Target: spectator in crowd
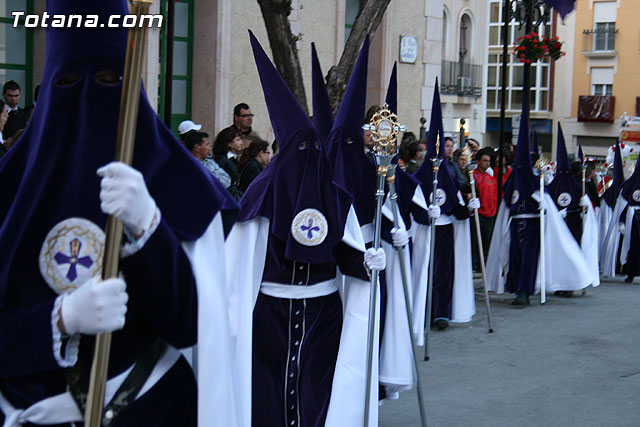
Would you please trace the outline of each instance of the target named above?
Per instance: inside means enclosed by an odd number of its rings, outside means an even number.
[[[210,171],[220,182],[225,188],[229,188],[231,184],[231,179],[228,173],[223,169],[214,161],[210,158],[212,149],[208,137],[208,133],[193,130],[186,133],[184,141],[186,147],[191,153],[195,157],[202,162],[206,169]]]
[[[17,131],[15,135],[5,140],[4,145],[5,146],[7,150],[11,148],[24,132],[24,129],[21,129]],[[2,123],[0,119],[0,124]]]
[[[453,138],[449,137],[445,137],[444,152],[445,157],[448,162],[450,171],[453,175],[459,186],[461,188],[468,184],[465,179],[464,175],[460,170],[455,163],[453,158],[454,146],[454,142]]]
[[[269,163],[270,155],[269,146],[267,142],[257,138],[250,137],[250,141],[248,146],[242,153],[238,162],[238,168],[240,172],[239,188],[244,192],[267,164]]]
[[[4,101],[8,108],[9,117],[4,127],[3,134],[3,138],[8,138],[12,136],[20,129],[24,129],[26,126],[28,116],[26,111],[18,106],[21,96],[21,90],[19,84],[12,80],[5,83],[3,87],[3,95]]]
[[[243,193],[239,186],[240,173],[237,166],[238,158],[242,151],[243,143],[241,131],[232,126],[222,130],[216,137],[213,148],[214,160],[228,173],[231,178],[231,185],[228,189],[238,202],[241,198]]]
[[[418,159],[420,147],[419,142],[415,140],[413,134],[409,132],[404,134],[400,147],[398,164],[403,170],[409,174],[413,174],[418,168]]]
[[[488,255],[491,237],[493,231],[497,209],[497,177],[489,175],[488,171],[493,159],[493,150],[489,147],[485,147],[477,152],[476,157],[477,168],[474,172],[474,178],[477,192],[477,196],[480,200],[481,207],[478,210],[480,226],[480,232],[483,244],[483,252],[486,261]]]
[[[233,124],[231,127],[241,131],[241,136],[249,136],[259,137],[256,132],[252,131],[252,124],[254,115],[251,110],[248,104],[244,103],[238,103],[234,108],[233,113],[234,117],[233,120]]]
[[[197,131],[201,130],[202,126],[202,125],[194,123],[193,121],[189,120],[185,120],[179,124],[178,129],[179,136],[181,140],[184,144],[186,135],[191,131]]]
[[[468,156],[466,152],[462,149],[459,148],[454,151],[453,156],[454,163],[453,167],[457,169],[460,173],[463,178],[464,182],[459,182],[461,192],[466,202],[471,196],[470,179],[467,172]]]
[[[476,162],[476,155],[479,149],[479,142],[472,138],[466,138],[466,141],[469,147],[470,153],[470,159],[468,159],[472,162]]]

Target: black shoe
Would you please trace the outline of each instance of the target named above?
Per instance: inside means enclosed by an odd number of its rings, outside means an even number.
[[[560,296],[558,297],[564,296],[565,291],[555,291],[554,294],[554,296]]]
[[[517,296],[512,302],[511,305],[516,306],[525,306],[530,304],[529,300],[529,296],[524,293],[525,292],[519,292]]]
[[[627,283],[632,283],[634,280],[635,276],[629,275],[625,278],[624,282]]]
[[[443,319],[438,319],[435,321],[435,325],[439,330],[443,330],[447,328],[449,323],[448,322],[447,320]]]
[[[571,298],[573,297],[574,293],[573,291],[563,291],[563,294],[561,296],[565,298]]]

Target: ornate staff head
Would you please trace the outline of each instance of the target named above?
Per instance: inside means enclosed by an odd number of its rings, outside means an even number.
[[[392,159],[397,152],[397,140],[399,133],[405,130],[405,126],[400,125],[397,115],[390,111],[388,105],[384,104],[380,110],[374,115],[369,123],[364,125],[363,129],[371,132],[374,145],[373,149],[378,167],[378,175],[384,170],[385,176],[390,166]]]

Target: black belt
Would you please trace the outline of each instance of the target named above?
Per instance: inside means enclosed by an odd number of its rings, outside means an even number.
[[[156,340],[146,348],[136,362],[132,370],[116,392],[110,402],[105,406],[101,426],[106,427],[111,426],[120,414],[129,404],[133,402],[167,347],[166,343],[160,339]],[[91,362],[90,357],[79,357],[77,363],[72,367],[65,370],[69,390],[82,414],[85,412],[88,391]]]

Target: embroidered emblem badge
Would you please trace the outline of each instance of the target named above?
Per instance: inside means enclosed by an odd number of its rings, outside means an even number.
[[[299,243],[305,246],[316,246],[321,244],[327,236],[328,226],[326,219],[322,213],[315,209],[304,209],[296,215],[292,222],[291,228],[291,232],[295,240]]]
[[[41,249],[39,259],[40,272],[47,283],[57,294],[67,293],[71,292],[91,278],[101,274],[105,240],[104,232],[95,224],[83,218],[69,218],[55,225],[46,236]]]
[[[443,206],[447,199],[446,193],[443,189],[439,188],[438,188],[435,193],[435,204],[438,206]]]
[[[557,204],[562,208],[566,207],[571,203],[572,199],[571,195],[567,192],[563,192],[558,196],[557,200]]]

